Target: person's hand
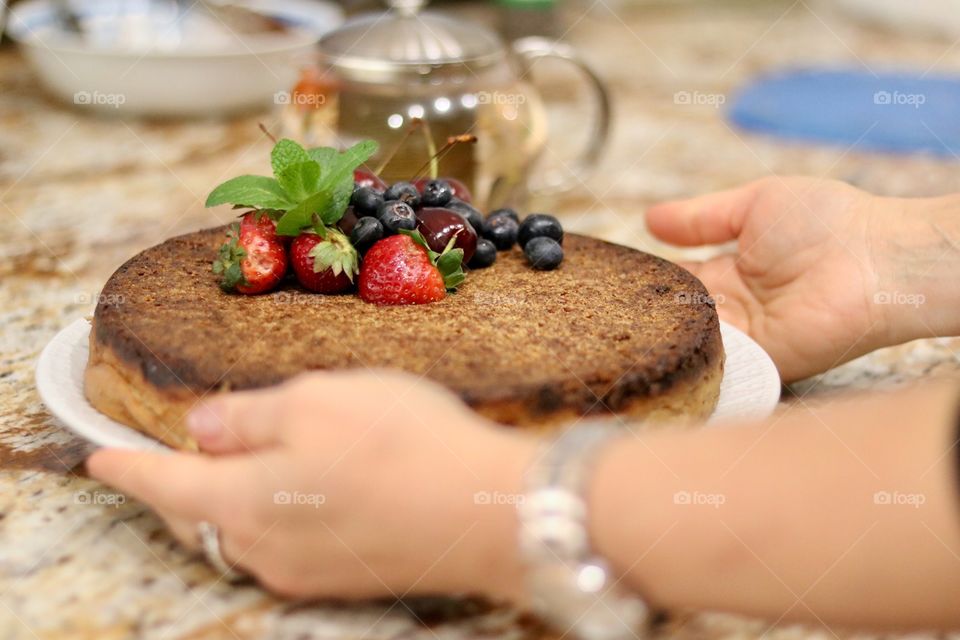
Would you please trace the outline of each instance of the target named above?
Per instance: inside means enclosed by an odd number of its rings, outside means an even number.
[[[889,343],[890,330],[887,309],[876,303],[880,288],[875,239],[889,236],[896,207],[843,183],[827,180],[770,177],[738,188],[687,200],[656,205],[647,211],[647,226],[655,236],[674,245],[691,246],[736,242],[736,250],[701,263],[683,263],[701,280],[715,299],[721,317],[749,334],[770,353],[785,381],[807,377]]]
[[[531,438],[484,422],[448,393],[432,383],[406,375],[379,371],[311,374],[272,389],[219,396],[194,411],[188,422],[203,451],[213,455],[99,450],[87,462],[91,475],[132,495],[156,509],[184,544],[197,548],[196,524],[203,519],[220,527],[223,556],[273,590],[288,596],[353,598],[450,593],[475,593],[497,598],[518,598],[523,580],[515,554],[517,528],[514,497],[521,491],[522,474],[536,444]]]

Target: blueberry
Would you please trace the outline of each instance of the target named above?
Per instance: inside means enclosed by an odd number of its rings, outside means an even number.
[[[453,197],[453,190],[451,186],[446,180],[436,179],[425,182],[423,185],[421,196],[421,202],[423,206],[430,207],[444,207]]]
[[[384,202],[383,194],[372,187],[361,186],[354,189],[351,199],[351,204],[360,216],[375,216],[380,205]]]
[[[509,250],[517,241],[519,227],[516,221],[505,215],[500,215],[487,218],[483,225],[482,236],[487,239],[493,242],[497,249],[501,251]]]
[[[418,207],[421,199],[420,194],[416,187],[411,182],[397,182],[387,188],[383,195],[384,201],[401,201],[407,203],[414,209]]]
[[[477,241],[475,253],[468,264],[469,267],[477,269],[489,267],[496,261],[497,255],[497,247],[489,240],[482,238]]]
[[[564,232],[559,222],[554,216],[539,213],[527,216],[519,226],[518,241],[521,247],[525,248],[527,243],[532,239],[538,237],[547,237],[552,239],[561,244],[563,239]]]
[[[384,228],[386,234],[395,234],[401,229],[412,230],[416,228],[417,222],[415,213],[413,207],[406,202],[394,200],[386,200],[378,209],[377,217],[379,221]]]
[[[384,227],[378,219],[368,216],[364,216],[359,219],[355,225],[350,235],[350,241],[359,253],[364,253],[367,249],[384,236]]]
[[[562,261],[564,256],[562,247],[557,241],[552,238],[543,236],[530,239],[524,248],[524,252],[532,267],[539,270],[551,270],[556,268]]]
[[[487,217],[487,221],[495,217],[504,216],[510,218],[519,224],[520,220],[516,210],[506,207],[504,208],[500,208],[490,212]]]
[[[465,217],[469,223],[479,235],[482,231],[483,221],[482,213],[468,203],[456,198],[452,198],[445,206],[449,209],[455,211]]]

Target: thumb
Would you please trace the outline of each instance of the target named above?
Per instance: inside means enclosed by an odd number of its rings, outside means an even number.
[[[282,403],[278,398],[282,392],[280,387],[269,389],[217,395],[200,403],[187,417],[187,425],[190,432],[197,441],[202,451],[215,454],[241,453],[276,445],[281,442],[282,423],[279,416]]]
[[[647,227],[655,237],[675,245],[691,246],[722,243],[736,239],[741,232],[745,218],[754,201],[759,184],[754,182],[740,187],[688,199],[657,204],[649,208],[646,213]]]

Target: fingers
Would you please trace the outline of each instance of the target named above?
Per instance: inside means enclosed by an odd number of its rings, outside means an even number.
[[[174,513],[189,520],[208,520],[221,521],[223,513],[228,512],[245,474],[237,461],[229,463],[194,454],[178,453],[173,454],[115,449],[100,449],[87,459],[87,469],[91,476],[124,492],[160,511]]]
[[[158,511],[158,515],[163,519],[171,533],[184,548],[194,553],[203,553],[198,521],[190,520],[168,512]],[[247,570],[243,560],[250,560],[246,557],[249,552],[249,548],[245,549],[235,542],[229,532],[229,528],[219,527],[219,538],[221,555],[224,560],[232,569]]]
[[[282,424],[278,411],[283,406],[282,396],[286,387],[275,387],[266,390],[222,394],[205,401],[192,411],[187,418],[187,426],[203,451],[216,454],[226,454],[247,452],[276,445],[281,441]]]
[[[646,220],[648,228],[654,236],[669,243],[682,246],[691,246],[722,243],[736,239],[741,232],[746,215],[753,203],[759,183],[755,182],[744,186],[684,200],[663,203],[652,206],[646,211]]]
[[[157,511],[158,515],[162,518],[171,533],[184,548],[195,554],[202,554],[203,551],[198,521],[190,520],[169,512]],[[243,547],[235,541],[229,530],[220,526],[219,531],[220,555],[231,569],[246,572],[250,571],[248,555],[252,552],[251,547]]]
[[[189,520],[173,513],[160,510],[157,513],[164,521],[171,532],[185,548],[191,551],[196,552],[200,550],[200,544],[198,526],[196,521]]]

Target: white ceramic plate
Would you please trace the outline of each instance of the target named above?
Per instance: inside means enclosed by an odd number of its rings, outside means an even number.
[[[781,381],[775,365],[764,349],[745,333],[730,324],[721,321],[721,334],[726,355],[725,367],[717,406],[709,421],[714,422],[736,419],[762,418],[771,414],[779,401],[781,393]]]
[[[36,372],[37,387],[42,400],[52,414],[68,428],[87,440],[102,446],[142,449],[166,449],[163,445],[144,435],[103,415],[88,403],[83,393],[83,375],[88,357],[88,338],[90,327],[88,320],[80,319],[59,332],[44,349],[39,359]],[[711,421],[750,417],[759,418],[771,413],[779,400],[781,383],[776,368],[764,350],[743,332],[725,323],[720,323],[726,356],[726,362],[719,401]]]

